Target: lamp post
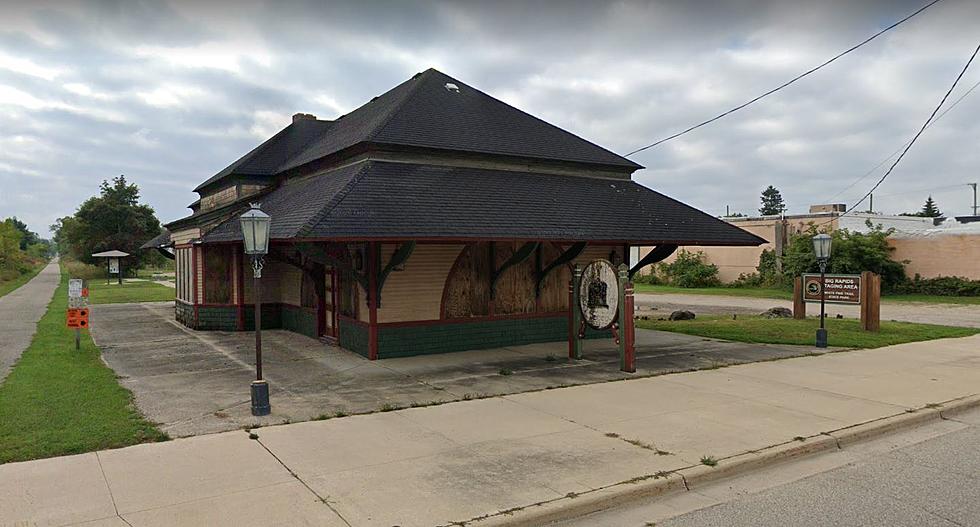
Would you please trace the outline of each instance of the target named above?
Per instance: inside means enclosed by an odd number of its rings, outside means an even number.
[[[822,233],[813,237],[813,247],[820,270],[820,326],[816,333],[816,348],[827,348],[827,332],[825,328],[825,275],[827,264],[831,254],[831,245],[832,239],[829,235]]]
[[[240,217],[245,253],[251,256],[252,261],[254,290],[254,309],[256,368],[256,380],[251,383],[251,414],[257,416],[268,415],[271,411],[268,383],[263,379],[262,370],[261,323],[261,305],[262,301],[260,281],[264,255],[268,253],[271,218],[259,209],[259,204],[253,203],[250,209]]]

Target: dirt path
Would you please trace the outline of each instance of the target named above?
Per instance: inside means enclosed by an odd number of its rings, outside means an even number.
[[[36,329],[36,325],[45,311],[60,280],[59,266],[56,258],[27,283],[10,293],[0,298],[0,381],[5,378],[10,369],[30,343]]]
[[[636,295],[636,304],[639,310],[648,310],[655,308],[655,313],[662,312],[666,314],[678,309],[690,309],[696,313],[709,314],[742,314],[759,313],[769,308],[778,306],[792,308],[792,302],[787,300],[726,296],[642,293]],[[881,306],[881,319],[969,327],[980,327],[980,306],[972,305],[937,304],[910,302],[894,303],[884,302]],[[859,318],[859,306],[827,305],[827,314],[832,317],[840,314],[848,318]],[[808,314],[819,314],[819,306],[812,303],[808,308]]]

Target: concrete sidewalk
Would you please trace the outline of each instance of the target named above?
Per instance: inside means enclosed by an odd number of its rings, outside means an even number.
[[[39,525],[282,525],[373,526],[494,525],[522,519],[527,512],[539,508],[561,509],[659,480],[679,486],[708,470],[723,473],[738,460],[766,459],[759,451],[771,446],[822,445],[853,436],[882,419],[935,414],[934,405],[976,395],[980,389],[980,336],[735,366],[721,369],[557,389],[398,411],[256,429],[257,439],[238,431],[45,460],[0,465],[0,523],[33,522]],[[721,460],[714,469],[699,464],[703,455]]]
[[[784,307],[792,309],[792,301],[787,300],[718,295],[639,293],[635,297],[638,314],[644,314],[651,309],[655,309],[651,314],[664,317],[672,311],[680,309],[689,309],[699,314],[757,314],[773,307]],[[944,304],[917,302],[889,302],[886,298],[881,305],[880,320],[889,320],[968,327],[980,327],[980,305],[956,304]],[[860,318],[860,306],[832,304],[827,306],[828,316],[833,317],[839,314],[847,318]],[[816,317],[819,313],[819,304],[809,304],[808,315]]]
[[[0,383],[5,378],[10,369],[30,343],[35,332],[37,323],[45,312],[60,279],[60,270],[57,257],[31,280],[19,288],[0,298]]]

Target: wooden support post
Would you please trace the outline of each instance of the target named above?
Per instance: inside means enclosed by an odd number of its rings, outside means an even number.
[[[379,252],[379,244],[375,242],[370,242],[367,247],[368,253],[368,296],[367,300],[369,311],[368,346],[368,358],[373,361],[378,359],[378,338],[377,315],[378,293],[377,295]]]
[[[569,358],[578,360],[582,358],[582,341],[579,333],[582,322],[582,316],[580,308],[580,286],[582,275],[582,269],[577,263],[574,267],[572,279],[570,283],[570,291],[569,320],[570,324],[569,331]]]
[[[794,277],[793,294],[793,319],[802,320],[806,318],[806,304],[804,300],[803,281],[801,276]]]
[[[620,363],[621,371],[632,373],[636,372],[635,359],[635,337],[633,313],[633,286],[628,280],[629,267],[626,263],[619,265],[618,278],[619,296],[620,300],[619,309],[619,323],[620,333],[619,337]]]
[[[880,290],[881,280],[880,275],[867,271],[861,273],[862,288],[860,293],[861,301],[860,311],[861,313],[861,325],[863,330],[877,333],[880,329]]]

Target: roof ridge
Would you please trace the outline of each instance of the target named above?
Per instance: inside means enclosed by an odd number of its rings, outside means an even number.
[[[301,145],[297,147],[296,152],[291,156],[286,159],[276,167],[275,172],[277,174],[283,171],[286,166],[294,159],[306,151],[306,148],[322,138],[322,133],[313,136]],[[334,123],[334,120],[324,119],[315,119],[308,122],[318,123],[322,123],[325,125]],[[325,130],[329,131],[330,126],[324,126]]]
[[[366,169],[372,162],[370,161],[362,161],[362,165],[346,184],[315,214],[308,219],[302,226],[295,231],[294,237],[301,237],[306,234],[311,230],[334,208],[344,199],[363,177]],[[327,177],[331,172],[326,172],[312,177]],[[342,167],[335,170],[342,170]]]
[[[400,101],[392,107],[379,125],[378,124],[365,139],[373,140],[384,130],[402,107],[417,94],[419,88],[422,84],[425,77],[431,75],[431,72],[438,72],[433,67],[428,69],[413,76],[409,81],[415,82],[402,97]]]

